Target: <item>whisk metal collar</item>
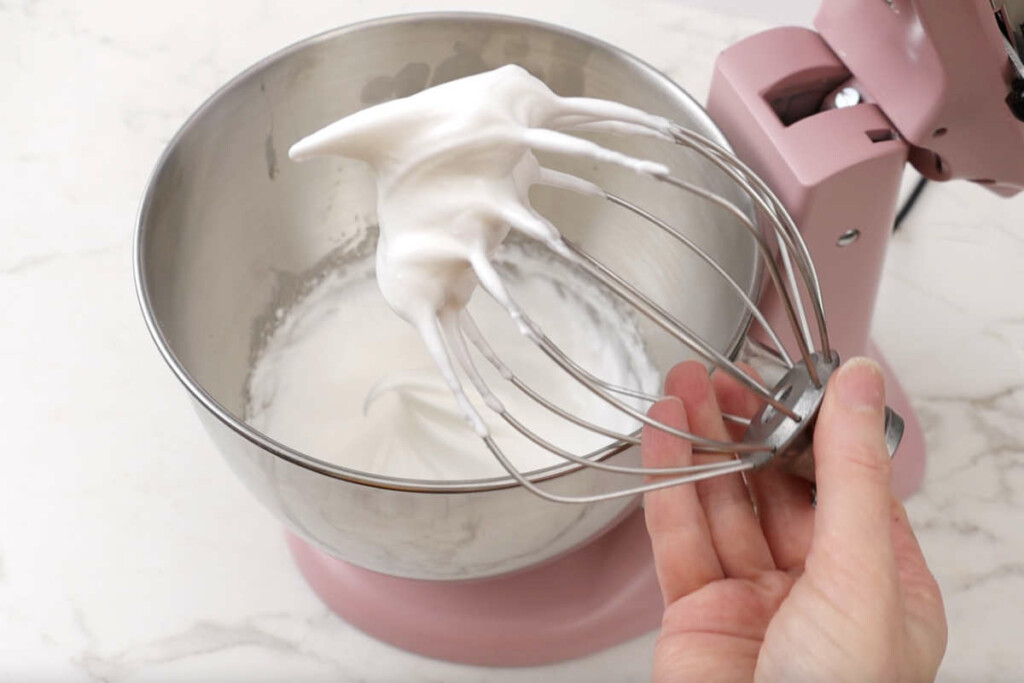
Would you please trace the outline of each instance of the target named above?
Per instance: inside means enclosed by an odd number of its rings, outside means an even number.
[[[770,447],[771,453],[766,456],[752,458],[756,467],[762,467],[771,460],[787,471],[813,481],[814,473],[811,452],[813,429],[828,379],[840,365],[839,353],[833,351],[830,357],[815,352],[811,357],[815,375],[822,384],[816,384],[812,379],[811,368],[801,361],[783,375],[773,389],[773,396],[802,418],[799,422],[792,420],[769,404],[764,405],[751,419],[742,441],[746,443],[758,443]]]

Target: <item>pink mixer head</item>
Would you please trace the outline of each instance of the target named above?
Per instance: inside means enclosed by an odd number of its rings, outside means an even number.
[[[878,104],[911,147],[910,160],[921,174],[935,180],[966,179],[983,184],[1000,195],[1012,195],[1024,188],[1024,67],[1021,62],[1024,3],[1020,0],[824,0],[815,21],[816,29],[853,75],[866,97]]]

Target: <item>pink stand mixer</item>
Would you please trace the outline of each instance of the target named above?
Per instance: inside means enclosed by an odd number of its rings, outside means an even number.
[[[252,104],[275,94],[285,103],[323,64],[380,47],[382,34],[393,40],[393,50],[420,50],[426,71],[448,68],[471,73],[530,58],[525,50],[505,48],[496,64],[456,29],[462,21],[483,23],[483,43],[502,33],[537,31],[594,71],[632,69],[666,89],[665,78],[626,54],[554,27],[512,19],[459,14],[397,17],[314,38],[266,60],[225,87],[186,124],[157,166],[140,214],[136,246],[136,279],[144,315],[159,349],[195,401],[198,414],[237,475],[289,529],[288,547],[311,588],[342,618],[379,639],[427,656],[478,665],[525,666],[565,660],[605,648],[658,627],[663,607],[646,530],[635,500],[582,508],[526,502],[516,483],[484,481],[446,487],[378,478],[328,465],[255,432],[242,419],[245,377],[266,310],[297,296],[299,285],[278,274],[312,270],[327,248],[298,249],[284,242],[279,227],[312,214],[327,186],[277,166],[273,137],[292,139],[328,119],[329,107],[294,115],[285,104],[262,109]],[[894,491],[904,498],[920,487],[925,467],[924,439],[906,395],[867,335],[906,162],[930,180],[968,179],[1008,196],[1024,188],[1024,34],[1024,1],[825,0],[812,29],[780,28],[752,36],[727,49],[717,60],[706,116],[678,96],[691,121],[712,137],[720,127],[736,155],[766,181],[796,222],[817,267],[833,344],[843,358],[871,355],[886,367],[889,401],[906,423],[894,469]],[[386,96],[400,96],[419,71],[420,60],[402,59]],[[454,57],[436,58],[414,33],[436,25],[446,49],[454,41]],[[541,545],[502,524],[512,516],[551,530]],[[364,106],[374,81],[355,83],[338,74],[316,87],[359,92]],[[580,74],[554,65],[548,72],[549,86],[572,89]],[[770,291],[759,304],[769,322],[784,319],[783,304]],[[739,348],[734,326],[715,343],[734,355]],[[238,143],[218,141],[227,126]],[[262,207],[252,200],[263,187],[267,196]],[[553,489],[572,485],[553,476]],[[462,534],[465,548],[450,540]]]

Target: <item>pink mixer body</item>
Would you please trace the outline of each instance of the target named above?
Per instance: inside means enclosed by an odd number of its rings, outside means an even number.
[[[910,149],[877,105],[866,102],[850,107],[822,109],[821,102],[851,82],[851,74],[816,32],[799,28],[782,28],[758,34],[724,51],[717,62],[708,105],[709,112],[728,137],[738,156],[768,182],[792,215],[803,236],[818,272],[832,342],[843,358],[868,354],[871,321],[898,200],[900,182]],[[924,473],[923,437],[911,407],[890,372],[890,404],[906,419],[905,440],[894,462],[894,490],[904,498],[919,487]],[[771,323],[791,337],[780,302],[772,289],[760,305]]]
[[[799,28],[780,28],[757,34],[725,50],[717,61],[707,108],[740,157],[768,182],[791,213],[808,246],[820,279],[831,338],[843,358],[866,354],[882,362],[887,374],[890,403],[906,420],[904,438],[894,462],[894,492],[903,499],[918,489],[924,477],[925,454],[923,432],[904,390],[869,337],[876,298],[897,205],[900,180],[908,160],[925,176],[934,180],[969,179],[1005,196],[1017,193],[1024,184],[1024,128],[1006,101],[1016,75],[990,1],[957,2],[826,0],[815,21],[817,32]],[[778,299],[771,294],[761,303],[769,321],[788,331]]]

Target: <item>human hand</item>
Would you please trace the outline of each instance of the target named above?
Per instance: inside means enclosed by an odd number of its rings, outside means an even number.
[[[769,466],[748,476],[749,488],[738,474],[645,494],[645,513],[666,608],[654,660],[654,681],[924,681],[934,679],[946,645],[946,622],[939,588],[927,567],[902,505],[890,495],[890,462],[884,443],[884,391],[881,371],[870,361],[855,358],[842,366],[829,383],[814,434],[818,508],[812,508],[809,484]],[[700,362],[677,364],[666,380],[666,397],[651,408],[650,415],[668,424],[713,439],[735,438],[742,432],[724,424],[721,411],[750,417],[758,407],[757,399],[722,372],[710,379]],[[650,467],[685,465],[715,457],[693,454],[688,442],[646,426],[642,436],[643,462]]]

